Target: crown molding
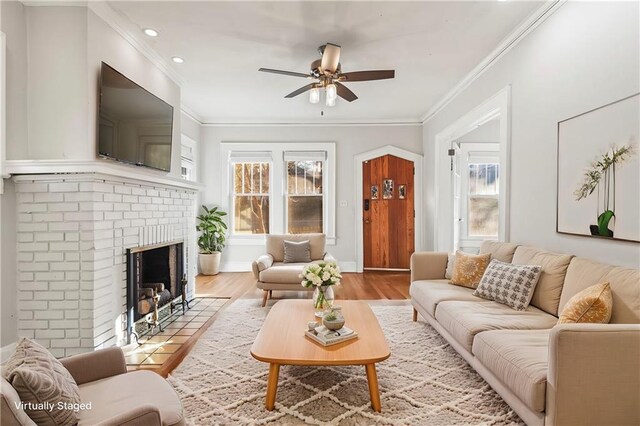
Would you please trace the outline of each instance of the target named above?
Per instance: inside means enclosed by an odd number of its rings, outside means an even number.
[[[470,85],[494,65],[508,52],[513,48],[538,26],[559,9],[567,0],[552,0],[547,2],[528,17],[513,31],[488,55],[470,72],[461,80],[422,116],[421,122],[424,124],[433,118]]]
[[[326,126],[347,127],[351,126],[355,127],[366,126],[421,126],[424,124],[420,121],[407,119],[409,120],[362,120],[358,121],[340,120],[336,120],[323,122],[293,121],[253,122],[206,122],[200,124],[204,127],[322,127]]]
[[[52,0],[41,0],[37,1],[33,0],[20,0],[21,3],[26,6],[33,7],[48,6],[71,7],[85,7],[89,1],[74,1]]]
[[[192,109],[183,103],[181,105],[181,112],[186,115],[197,123],[201,126],[203,126],[204,125],[203,118],[197,113]]]
[[[142,39],[140,29],[129,21],[126,17],[112,8],[109,4],[104,1],[91,1],[87,3],[88,9],[92,11],[142,54],[157,67],[168,77],[179,86],[183,86],[184,80],[171,66],[169,62],[158,53],[147,43]]]

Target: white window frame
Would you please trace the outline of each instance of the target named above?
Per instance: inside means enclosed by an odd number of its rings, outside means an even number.
[[[336,193],[335,189],[336,179],[335,142],[306,142],[302,143],[280,142],[220,142],[220,173],[221,193],[220,204],[222,209],[229,212],[233,217],[233,201],[232,197],[233,171],[231,159],[231,154],[238,155],[242,153],[269,152],[273,161],[270,167],[270,205],[269,226],[271,234],[285,234],[287,229],[286,214],[286,171],[285,152],[303,153],[308,152],[326,152],[326,157],[323,173],[323,195],[326,199],[323,203],[323,224],[327,245],[335,245],[336,239]],[[235,235],[231,233],[227,241],[229,245],[265,245],[265,235]]]
[[[468,219],[469,215],[468,206],[470,196],[469,191],[469,165],[477,163],[496,163],[500,168],[500,158],[499,145],[492,143],[460,143],[460,159],[459,163],[460,169],[458,174],[460,188],[459,189],[459,217],[458,221],[459,225],[459,243],[466,242],[465,247],[471,247],[478,248],[481,242],[488,239],[497,240],[499,236],[475,236],[469,235],[469,226]],[[487,195],[488,198],[495,198],[500,202],[501,179],[498,184],[498,193],[494,195]],[[500,179],[502,177],[500,172]]]
[[[235,164],[246,164],[265,163],[269,164],[269,193],[252,194],[250,195],[267,196],[269,203],[269,231],[271,231],[273,224],[273,217],[271,213],[273,202],[273,159],[270,157],[257,155],[250,153],[243,158],[229,159],[229,190],[230,194],[229,199],[229,208],[227,209],[229,218],[229,231],[230,239],[253,239],[257,237],[263,239],[265,234],[235,234],[235,199],[236,195],[245,196],[249,194],[237,194],[234,189],[235,169]]]
[[[198,143],[194,140],[183,134],[181,137],[181,169],[184,168],[188,169],[190,172],[190,178],[186,178],[186,180],[196,182],[198,181],[197,172],[197,162],[198,154],[197,156]]]
[[[289,211],[287,199],[291,196],[301,197],[302,196],[321,196],[323,200],[322,225],[322,232],[326,234],[328,215],[328,210],[323,206],[327,203],[328,195],[325,188],[328,183],[328,177],[326,172],[327,162],[327,157],[326,152],[322,151],[315,152],[311,151],[289,151],[284,153],[283,162],[284,160],[284,208],[285,212],[284,217],[284,226],[285,232],[288,232]],[[289,194],[288,189],[288,168],[287,163],[294,161],[320,161],[322,164],[322,194]]]

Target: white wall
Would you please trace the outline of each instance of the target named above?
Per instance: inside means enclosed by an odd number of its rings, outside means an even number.
[[[6,34],[6,105],[6,124],[7,158],[14,158],[27,155],[27,39],[26,8],[18,1],[8,1],[0,3],[0,7],[2,11],[2,17],[0,21],[0,30]]]
[[[24,39],[16,42],[16,50],[27,52],[29,66],[27,71],[27,59],[16,61],[11,58],[7,86],[11,88],[6,104],[16,106],[16,110],[8,120],[24,121],[25,130],[15,130],[7,140],[7,160],[33,159],[57,159],[92,160],[96,158],[96,126],[98,102],[100,65],[104,61],[174,107],[174,119],[173,136],[178,143],[172,154],[172,169],[170,176],[180,177],[180,90],[179,86],[92,11],[84,7],[70,7],[40,6],[26,7],[10,3],[9,7],[3,6],[14,16],[2,18],[13,33],[24,33]],[[26,92],[26,101],[21,98]]]
[[[327,248],[340,262],[355,265],[356,258],[355,243],[354,215],[355,179],[353,165],[354,155],[388,145],[393,145],[417,153],[422,153],[422,130],[420,126],[406,126],[383,125],[379,126],[218,126],[204,127],[199,167],[201,171],[202,181],[206,186],[201,200],[208,205],[220,205],[226,191],[218,185],[222,171],[218,168],[221,142],[292,142],[296,143],[315,142],[336,142],[336,245]],[[223,253],[223,268],[241,261],[246,265],[265,250],[263,246],[228,246]],[[341,201],[347,201],[347,207],[340,207]]]
[[[99,79],[101,62],[105,62],[144,88],[173,106],[173,142],[171,168],[170,176],[180,177],[181,173],[180,167],[181,159],[180,146],[181,124],[180,95],[180,87],[157,67],[92,11],[84,8],[87,18],[87,33],[86,48],[88,53],[87,62],[88,88],[86,88],[88,95],[88,134],[87,139],[91,142],[88,146],[91,158],[95,158],[96,148],[96,129]]]
[[[6,35],[6,106],[6,135],[8,156],[26,154],[27,150],[27,40],[26,9],[20,2],[14,1],[0,2],[0,29]],[[17,319],[16,286],[17,281],[16,262],[16,214],[14,188],[11,182],[4,181],[4,192],[0,196],[0,346],[4,347],[17,340]]]
[[[639,91],[639,4],[635,2],[567,2],[557,11],[473,83],[432,119],[425,124],[423,133],[427,175],[426,182],[426,211],[431,229],[427,228],[425,239],[428,243],[433,244],[434,161],[435,149],[435,136],[447,126],[506,86],[512,84],[511,209],[511,241],[583,256],[610,263],[637,267],[640,251],[638,244],[556,234],[556,172],[557,122],[564,119],[627,96]]]
[[[28,150],[26,159],[90,159],[95,157],[95,147],[87,137],[88,133],[87,111],[89,107],[88,100],[86,62],[87,39],[86,8],[80,7],[27,7],[28,61]]]
[[[176,145],[172,157],[172,176],[180,176],[180,87],[93,12],[84,7],[28,6],[16,1],[0,1],[0,28],[6,35],[6,93],[7,117],[6,159],[11,160],[41,159],[46,160],[92,160],[96,158],[96,126],[100,62],[105,61],[174,107],[174,125],[173,134]],[[0,195],[0,223],[2,238],[0,290],[2,313],[0,347],[16,340],[16,217],[15,197],[11,195],[12,184],[6,180],[7,193]],[[113,163],[116,168],[129,170],[133,167]],[[165,176],[163,172],[157,172],[158,176]]]

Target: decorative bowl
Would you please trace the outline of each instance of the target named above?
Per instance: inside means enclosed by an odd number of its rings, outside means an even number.
[[[343,317],[339,317],[334,320],[329,320],[325,319],[324,318],[322,322],[325,327],[330,330],[337,330],[341,329],[344,325],[345,321]]]

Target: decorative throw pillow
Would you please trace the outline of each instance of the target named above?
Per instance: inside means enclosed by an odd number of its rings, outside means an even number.
[[[45,348],[30,339],[22,338],[17,344],[15,353],[11,356],[3,368],[3,376],[15,389],[24,405],[24,410],[34,422],[40,425],[54,425],[58,426],[75,425],[78,421],[77,413],[69,409],[58,409],[58,403],[73,404],[80,404],[80,398],[78,386],[68,370]]]
[[[475,288],[478,284],[483,275],[485,270],[490,262],[491,256],[490,254],[477,255],[468,254],[460,251],[457,251],[456,253],[452,276],[450,283],[470,288]]]
[[[613,302],[609,281],[591,286],[574,295],[566,304],[561,313],[558,323],[609,323],[612,313],[612,306]]]
[[[450,280],[452,277],[455,264],[456,254],[454,253],[449,253],[448,256],[447,264],[445,274],[445,278]]]
[[[493,259],[487,268],[477,288],[473,294],[479,297],[495,301],[508,306],[519,311],[525,310],[529,305],[542,270],[542,266],[538,265],[516,265],[500,261]]]
[[[311,262],[310,251],[310,241],[308,240],[297,242],[284,240],[284,263],[306,263]]]

